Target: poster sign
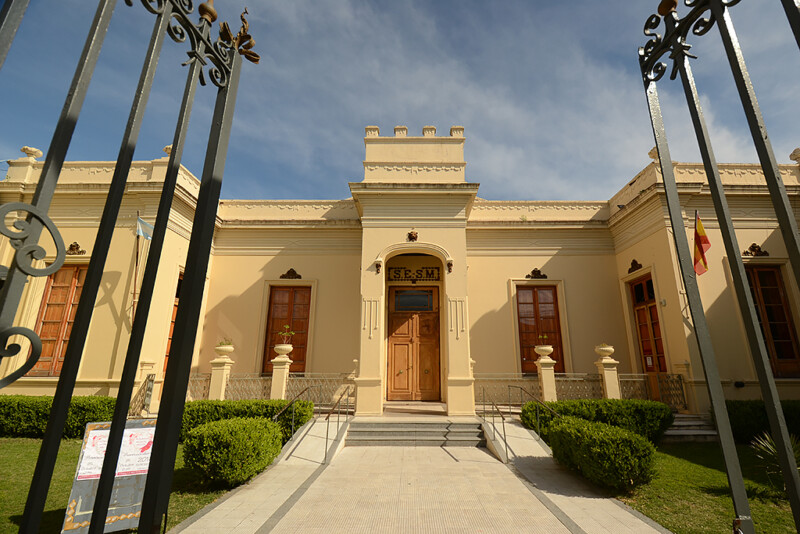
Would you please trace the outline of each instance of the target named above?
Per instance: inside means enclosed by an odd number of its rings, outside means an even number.
[[[104,532],[113,532],[137,527],[141,510],[141,505],[155,432],[156,419],[129,420],[125,428]],[[102,469],[111,422],[87,423],[75,477],[68,503],[62,532],[79,533],[88,532],[97,487]]]

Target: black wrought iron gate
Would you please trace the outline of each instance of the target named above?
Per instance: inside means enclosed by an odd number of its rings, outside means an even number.
[[[38,531],[85,342],[140,129],[165,35],[180,43],[189,41],[188,73],[148,257],[123,370],[104,462],[89,528],[92,533],[103,532],[123,434],[173,198],[197,84],[206,85],[208,79],[218,90],[186,261],[186,265],[152,451],[139,526],[141,532],[158,532],[167,509],[180,427],[209,258],[242,61],[242,57],[257,64],[259,58],[243,12],[241,29],[234,35],[226,23],[221,23],[218,37],[211,38],[211,27],[218,17],[211,0],[198,5],[199,23],[191,23],[194,0],[140,0],[145,9],[156,16],[150,41],[121,145],[72,329],[22,521],[20,532],[34,533]],[[21,345],[8,342],[12,336],[23,336],[30,341],[31,353],[22,365],[0,381],[2,389],[33,368],[42,351],[41,341],[33,330],[12,325],[27,278],[47,276],[59,270],[65,259],[64,241],[47,213],[117,0],[100,1],[60,117],[57,124],[31,204],[16,202],[0,206],[0,221],[15,213],[21,214],[11,228],[0,224],[0,233],[8,238],[15,251],[0,294],[0,359],[18,355]],[[0,68],[4,61],[28,4],[28,0],[7,0],[0,12]],[[45,250],[38,242],[45,229],[56,245],[57,256],[46,268],[34,265],[45,258]],[[124,0],[129,7],[134,0]]]
[[[800,235],[756,99],[728,9],[742,0],[683,0],[688,12],[682,18],[677,15],[678,0],[662,0],[658,12],[647,19],[643,30],[649,41],[639,50],[639,61],[654,134],[678,259],[703,366],[715,421],[718,429],[736,516],[733,522],[734,532],[754,533],[754,529],[741,471],[734,443],[714,353],[695,274],[656,87],[669,67],[661,60],[666,54],[672,62],[670,79],[680,76],[697,139],[731,271],[734,287],[779,457],[796,527],[800,532],[800,481],[766,348],[756,313],[729,210],[689,62],[691,45],[686,42],[689,35],[701,36],[718,27],[745,113],[796,280],[800,284]],[[800,47],[800,8],[794,0],[781,0],[797,42]],[[664,35],[656,33],[664,21]]]

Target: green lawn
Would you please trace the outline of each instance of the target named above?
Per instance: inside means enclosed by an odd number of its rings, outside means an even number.
[[[38,455],[41,440],[24,438],[0,438],[0,461],[3,467],[0,477],[0,534],[18,532],[30,482]],[[81,440],[63,440],[60,449],[47,501],[41,529],[41,533],[56,533],[60,532],[69,495],[81,447]],[[179,446],[168,513],[168,527],[171,528],[223,494],[225,490],[208,488],[199,481],[192,471],[184,467],[183,461],[182,446]]]
[[[640,487],[632,495],[620,497],[623,502],[643,513],[677,534],[688,533],[712,533],[729,532],[734,513],[731,500],[720,446],[715,443],[686,443],[660,446],[656,459],[657,477],[648,484]],[[753,518],[757,532],[773,534],[795,532],[790,506],[785,496],[770,485],[763,468],[747,446],[738,445],[738,450]]]

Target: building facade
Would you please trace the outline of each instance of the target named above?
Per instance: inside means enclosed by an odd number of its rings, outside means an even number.
[[[449,414],[472,414],[487,379],[526,380],[537,372],[535,345],[552,345],[557,375],[565,380],[587,380],[596,372],[594,347],[602,343],[614,345],[620,378],[641,380],[651,398],[659,398],[660,377],[680,375],[690,412],[708,411],[708,397],[678,267],[658,164],[651,163],[607,201],[490,201],[479,198],[479,184],[466,180],[463,127],[452,127],[448,135],[437,136],[435,127],[424,127],[421,136],[409,136],[406,127],[396,127],[393,135],[381,136],[378,127],[366,127],[364,179],[349,183],[352,197],[344,200],[221,200],[192,370],[208,374],[218,341],[229,338],[235,347],[233,375],[269,375],[279,332],[288,324],[293,333],[292,373],[349,375],[356,386],[356,412],[379,415],[393,401],[429,401],[445,403]],[[29,280],[15,324],[32,328],[42,336],[44,351],[38,366],[2,393],[52,394],[114,165],[102,162],[65,163],[50,215],[70,246],[65,266],[50,278]],[[781,396],[800,399],[800,354],[796,322],[800,317],[800,296],[759,166],[747,164],[721,164],[720,170]],[[118,385],[148,246],[136,237],[136,216],[153,223],[168,159],[134,162],[79,373],[76,394],[114,394]],[[676,163],[676,174],[687,232],[692,232],[697,209],[710,239],[709,270],[698,282],[728,398],[759,398],[759,390],[702,164]],[[199,182],[186,168],[181,170],[142,354],[141,372],[163,377]],[[26,201],[31,198],[42,164],[31,156],[10,161],[7,180],[0,182],[0,202]],[[800,166],[780,166],[796,215],[800,202]],[[28,354],[0,361],[0,376],[15,370]],[[8,266],[13,250],[5,240],[0,255]],[[45,263],[56,256],[51,245]]]

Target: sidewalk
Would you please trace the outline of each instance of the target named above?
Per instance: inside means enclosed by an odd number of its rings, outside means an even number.
[[[440,532],[511,533],[663,533],[668,531],[633,512],[616,500],[601,497],[581,479],[556,465],[541,444],[520,424],[506,424],[511,463],[504,465],[485,449],[469,447],[344,447],[327,466],[322,463],[325,439],[325,423],[317,420],[275,464],[248,484],[236,489],[175,528],[170,532],[237,533]],[[331,438],[336,424],[330,426]]]

